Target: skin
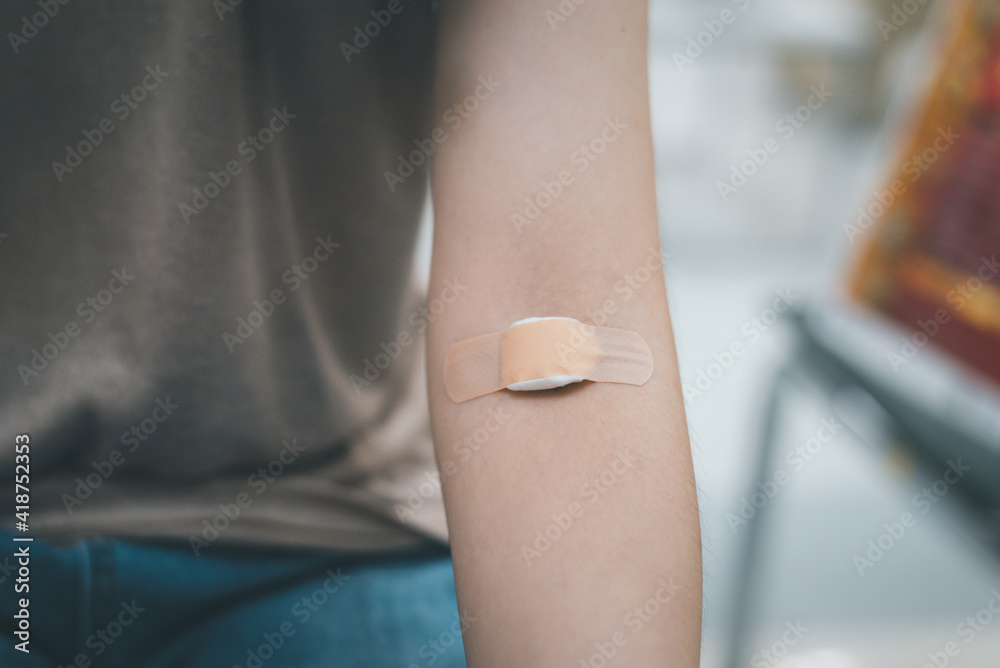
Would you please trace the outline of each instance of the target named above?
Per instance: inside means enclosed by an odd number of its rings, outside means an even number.
[[[601,647],[614,652],[607,666],[698,666],[700,651],[702,583],[700,533],[696,491],[659,250],[647,81],[647,9],[645,0],[589,0],[553,30],[544,12],[558,4],[516,0],[459,0],[441,3],[435,118],[474,92],[482,75],[501,83],[437,149],[432,175],[435,227],[430,297],[440,294],[449,278],[466,288],[428,328],[428,373],[431,414],[449,524],[460,610],[474,620],[462,633],[471,667],[585,666]],[[643,386],[587,382],[544,392],[498,392],[457,405],[447,397],[441,372],[446,351],[454,341],[502,329],[522,317],[564,314],[584,322],[638,331],[653,350],[656,371]],[[534,221],[519,228],[510,219],[565,169],[573,178]],[[595,144],[584,170],[571,156],[603,133],[606,118],[628,125],[598,155]],[[580,509],[569,527],[556,533],[550,526],[576,502]],[[525,556],[548,526],[558,536],[532,558]],[[456,447],[478,434],[477,449],[460,454]],[[674,586],[666,597],[663,582]]]

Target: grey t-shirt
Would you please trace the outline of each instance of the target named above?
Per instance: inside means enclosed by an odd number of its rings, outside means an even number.
[[[400,164],[431,131],[433,16],[428,0],[374,1],[102,0],[87,2],[25,1],[0,3],[0,28],[7,34],[0,61],[0,467],[11,480],[16,435],[30,435],[31,533],[56,541],[101,535],[187,540],[197,552],[225,542],[369,549],[447,539],[432,455],[423,374],[423,331],[429,321],[413,277],[413,249],[426,187],[426,163],[402,170]]]

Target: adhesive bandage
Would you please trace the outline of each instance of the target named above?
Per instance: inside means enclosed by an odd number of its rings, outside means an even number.
[[[551,389],[586,380],[641,385],[648,381],[653,371],[652,353],[643,338],[635,331],[585,325],[570,317],[544,317],[519,320],[505,330],[482,335],[456,342],[449,349],[444,360],[444,380],[447,393],[458,404],[502,389],[525,391]]]

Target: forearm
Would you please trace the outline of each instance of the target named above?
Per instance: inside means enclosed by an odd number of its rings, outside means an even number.
[[[479,2],[463,12],[446,6],[438,90],[439,114],[471,93],[479,76],[492,76],[501,85],[438,149],[433,175],[436,225],[431,296],[443,290],[445,280],[457,280],[465,289],[429,326],[428,361],[431,409],[452,539],[460,608],[475,621],[464,632],[471,666],[584,666],[600,645],[616,654],[609,666],[696,666],[700,650],[701,596],[700,539],[697,504],[658,245],[645,76],[645,8],[638,3],[587,3],[553,32],[537,4]],[[448,346],[457,340],[502,329],[520,317],[566,315],[584,322],[638,331],[653,351],[656,371],[644,386],[588,382],[553,391],[526,393],[499,392],[456,405],[445,392],[441,369]],[[526,200],[547,203],[543,214],[529,219]]]
[[[674,392],[655,378],[639,397],[625,396],[618,387],[598,384],[542,398],[495,394],[454,409],[435,409],[435,432],[442,461],[452,462],[444,478],[461,612],[475,622],[464,631],[470,666],[577,666],[610,641],[621,645],[614,666],[698,666],[701,597],[698,519],[684,435],[671,408]]]

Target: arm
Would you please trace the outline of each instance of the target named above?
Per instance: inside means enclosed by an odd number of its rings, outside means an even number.
[[[475,620],[463,632],[471,666],[585,666],[601,648],[614,654],[608,666],[698,666],[700,650],[701,608],[700,532],[695,487],[659,251],[647,90],[647,10],[645,0],[586,1],[554,28],[544,11],[558,5],[527,0],[456,0],[442,3],[436,89],[438,119],[492,75],[496,87],[438,147],[432,177],[436,219],[430,297],[455,280],[465,289],[432,323],[428,332],[428,368],[432,419],[451,536],[460,609]],[[499,392],[455,405],[445,392],[441,369],[447,348],[457,340],[503,329],[519,318],[561,314],[588,323],[639,331],[652,349],[656,366],[652,379],[643,386],[588,382],[546,392]]]

